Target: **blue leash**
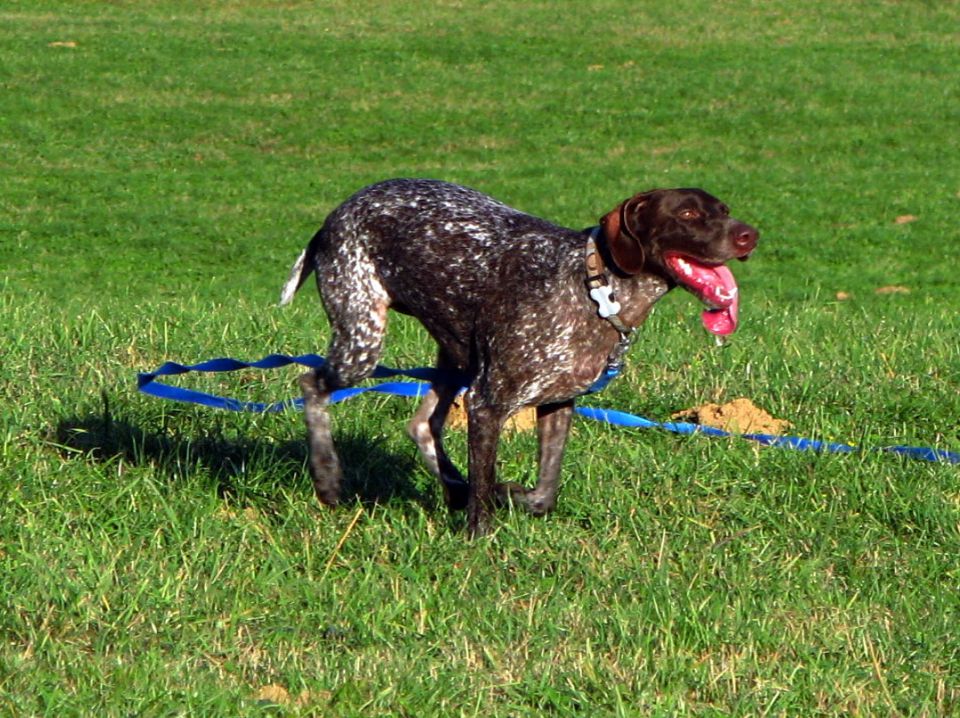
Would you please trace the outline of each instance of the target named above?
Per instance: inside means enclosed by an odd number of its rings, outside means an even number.
[[[191,372],[224,372],[242,369],[273,369],[296,363],[314,369],[323,366],[325,360],[317,354],[307,354],[294,357],[272,353],[256,362],[244,362],[229,358],[218,358],[192,365],[167,362],[153,372],[137,374],[137,390],[155,397],[233,411],[261,413],[275,413],[293,408],[302,409],[302,398],[273,403],[247,402],[165,384],[155,380],[162,376],[173,376]],[[583,417],[619,426],[641,428],[657,428],[683,435],[702,434],[715,437],[738,437],[751,440],[766,446],[830,453],[853,453],[862,450],[852,445],[794,437],[787,437],[764,434],[735,434],[716,428],[684,422],[657,422],[616,410],[576,406],[575,411]],[[429,389],[429,383],[436,380],[464,385],[462,375],[426,368],[403,370],[378,366],[371,377],[377,379],[404,377],[420,380],[416,382],[401,381],[383,382],[374,386],[345,388],[332,393],[331,402],[335,403],[369,392],[415,398],[425,395]],[[960,453],[924,447],[897,446],[872,449],[926,461],[960,464]],[[615,376],[615,371],[601,377],[588,393],[598,391]]]
[[[274,413],[293,408],[302,409],[302,398],[273,403],[247,402],[164,384],[154,380],[159,376],[171,376],[192,372],[218,373],[252,368],[261,369],[275,369],[295,363],[318,370],[325,362],[324,358],[315,354],[307,354],[294,357],[276,354],[271,354],[256,362],[244,362],[229,358],[212,359],[195,365],[184,365],[169,361],[152,373],[139,373],[137,380],[138,388],[141,392],[161,398],[232,411],[259,413]],[[353,387],[332,392],[331,402],[335,403],[369,392],[411,397],[418,397],[427,394],[429,385],[409,382],[387,382],[371,387]],[[426,368],[401,370],[378,366],[371,377],[379,379],[402,376],[427,381],[444,379],[451,383],[458,382],[462,384],[462,379],[456,374]]]

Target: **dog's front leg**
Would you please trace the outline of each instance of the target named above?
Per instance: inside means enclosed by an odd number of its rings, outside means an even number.
[[[519,484],[511,482],[499,483],[496,488],[498,501],[502,504],[511,503],[516,506],[524,508],[533,515],[541,516],[552,511],[555,506],[559,485],[559,475],[565,446],[570,427],[573,410],[573,400],[564,402],[544,405],[536,407],[539,448],[539,461],[538,482],[534,488],[528,489]]]
[[[570,427],[574,404],[572,400],[567,402],[537,406],[539,449],[539,472],[537,485],[526,493],[525,500],[529,511],[535,515],[542,515],[548,513],[555,507],[559,484],[559,476],[564,450]]]
[[[496,461],[499,438],[505,421],[509,413],[500,407],[485,403],[477,392],[470,391],[467,397],[468,425],[468,471],[469,489],[467,506],[468,520],[467,529],[471,538],[484,535],[490,532],[493,511],[496,504]]]

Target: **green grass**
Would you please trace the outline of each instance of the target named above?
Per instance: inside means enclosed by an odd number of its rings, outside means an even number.
[[[761,229],[762,244],[751,262],[734,266],[744,297],[741,329],[720,349],[701,332],[695,300],[682,292],[665,298],[637,340],[625,376],[587,402],[661,419],[696,403],[747,396],[806,436],[869,446],[909,444],[960,451],[960,248],[955,221],[960,207],[960,62],[957,3],[622,2],[346,3],[16,2],[0,1],[0,282],[0,715],[955,715],[960,709],[960,486],[957,468],[877,454],[819,455],[577,421],[569,446],[559,509],[543,521],[504,511],[491,538],[468,543],[402,431],[413,407],[404,399],[368,396],[332,409],[347,476],[347,501],[341,511],[320,510],[311,494],[300,417],[233,415],[150,399],[135,392],[135,374],[166,361],[323,351],[327,334],[317,300],[307,294],[283,311],[273,305],[290,264],[329,209],[363,184],[394,175],[432,176],[471,184],[529,212],[585,227],[629,193],[655,186],[704,186]],[[275,400],[295,393],[292,370],[182,379],[182,383],[244,397]],[[421,329],[400,316],[394,320],[383,363],[412,367],[430,362],[434,349]],[[535,438],[507,435],[501,447],[501,475],[533,481]],[[450,449],[465,464],[465,435],[454,430]],[[910,293],[876,294],[890,284]]]

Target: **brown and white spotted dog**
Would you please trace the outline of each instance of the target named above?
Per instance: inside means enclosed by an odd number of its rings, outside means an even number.
[[[618,365],[632,330],[644,321],[655,302],[676,285],[684,286],[709,306],[702,316],[707,330],[725,335],[737,327],[737,285],[724,262],[748,258],[758,242],[757,230],[729,216],[726,205],[700,189],[658,189],[635,195],[601,218],[599,226],[583,231],[567,229],[509,207],[475,190],[439,181],[397,178],[362,189],[333,211],[295,263],[280,302],[285,305],[311,273],[316,271],[318,288],[333,331],[323,368],[301,375],[313,482],[319,500],[332,506],[338,502],[341,476],[326,407],[330,393],[369,377],[378,361],[386,328],[388,308],[417,317],[439,345],[438,368],[467,386],[469,471],[466,482],[443,451],[443,422],[462,384],[458,381],[436,380],[407,428],[432,472],[441,480],[450,509],[467,508],[470,535],[489,532],[493,507],[508,499],[539,515],[555,506],[560,465],[575,400],[612,366]],[[496,482],[497,443],[506,418],[523,407],[536,406],[540,449],[538,483],[531,489]]]

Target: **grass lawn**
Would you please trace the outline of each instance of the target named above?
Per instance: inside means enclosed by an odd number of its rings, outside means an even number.
[[[960,44],[958,3],[705,0],[558,2],[220,2],[0,2],[0,716],[516,715],[955,715],[960,713],[960,469],[871,452],[826,456],[575,420],[559,508],[545,520],[503,511],[492,537],[468,543],[402,429],[414,408],[407,399],[368,395],[331,410],[348,481],[344,507],[323,511],[312,497],[300,416],[231,414],[153,399],[135,392],[136,373],[173,361],[324,351],[327,329],[312,291],[282,310],[274,305],[290,265],[330,208],[365,184],[392,176],[427,176],[462,182],[568,226],[585,227],[633,192],[657,186],[704,186],[762,232],[752,261],[734,266],[743,296],[740,330],[721,348],[702,331],[694,298],[677,291],[662,301],[631,349],[626,375],[584,402],[661,419],[692,405],[747,396],[804,436],[865,446],[910,445],[960,451]],[[294,395],[296,369],[181,379],[184,385],[252,399],[275,400]],[[417,324],[397,316],[382,362],[406,368],[429,363],[434,346]],[[535,476],[536,438],[516,432],[501,443],[500,476],[529,483]],[[465,465],[466,435],[457,429],[448,440],[455,459]]]

